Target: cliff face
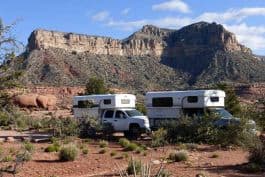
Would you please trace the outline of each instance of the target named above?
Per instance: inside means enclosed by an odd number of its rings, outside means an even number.
[[[178,30],[173,30],[160,28],[150,25],[145,26],[125,39],[119,40],[106,37],[102,37],[59,32],[43,30],[35,30],[29,37],[28,49],[23,60],[16,60],[12,67],[16,70],[20,69],[24,70],[23,84],[34,85],[59,86],[84,86],[88,81],[90,77],[102,77],[110,87],[126,89],[135,91],[162,90],[180,89],[189,87],[204,87],[206,85],[224,81],[232,83],[242,83],[265,82],[265,63],[252,54],[251,50],[237,42],[235,35],[227,31],[223,26],[213,23],[200,22],[182,28]]]
[[[54,31],[40,30],[36,30],[31,33],[29,40],[28,47],[29,51],[36,49],[40,50],[44,49],[55,48],[63,49],[67,51],[86,52],[91,53],[89,54],[104,55],[131,56],[141,56],[148,55],[161,56],[163,51],[165,47],[165,44],[163,40],[158,37],[162,36],[167,32],[162,31],[158,28],[150,26],[145,26],[141,31],[130,38],[123,40],[114,39],[107,37],[102,37],[85,35],[69,33],[58,32]],[[143,33],[146,35],[152,35],[158,38],[151,38],[153,39],[138,37]]]
[[[207,47],[215,47],[218,49],[226,51],[241,51],[250,53],[250,50],[237,42],[235,35],[227,31],[220,25],[201,22],[183,28],[179,30],[174,30],[164,29],[149,25],[144,26],[141,30],[133,34],[126,39],[122,40],[113,39],[108,37],[102,37],[60,32],[43,30],[37,30],[33,31],[29,38],[28,48],[30,52],[35,49],[42,50],[42,49],[57,48],[63,49],[67,51],[86,52],[91,54],[102,55],[134,56],[141,56],[150,55],[160,57],[172,57],[178,55],[177,52],[181,50],[195,47],[199,49]]]

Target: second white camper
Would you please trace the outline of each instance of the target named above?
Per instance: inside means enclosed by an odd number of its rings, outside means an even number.
[[[186,91],[171,91],[151,92],[147,92],[145,99],[145,104],[147,108],[147,115],[149,119],[151,127],[159,126],[163,121],[168,120],[177,119],[181,117],[182,115],[186,115],[190,116],[203,114],[205,109],[206,108],[210,109],[214,111],[223,117],[232,117],[232,115],[224,109],[225,92],[221,90],[188,90]]]

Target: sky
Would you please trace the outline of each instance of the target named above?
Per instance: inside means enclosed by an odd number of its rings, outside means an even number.
[[[22,0],[10,0],[1,2],[0,9],[0,16],[5,24],[10,24],[16,21],[16,25],[13,32],[16,37],[26,45],[28,37],[33,30],[38,29],[43,29],[103,36],[108,36],[113,38],[122,39],[127,37],[134,32],[140,29],[143,25],[150,24],[164,28],[179,29],[184,26],[200,21],[215,22],[224,25],[226,29],[236,34],[238,41],[243,44],[252,49],[255,54],[265,55],[265,0]]]

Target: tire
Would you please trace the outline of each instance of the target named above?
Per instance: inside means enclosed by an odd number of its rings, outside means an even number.
[[[134,140],[138,139],[141,135],[141,133],[139,125],[131,125],[129,129],[129,133],[127,134],[129,134],[129,138]]]

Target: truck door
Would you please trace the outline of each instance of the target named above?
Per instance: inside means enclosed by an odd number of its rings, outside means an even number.
[[[113,122],[114,110],[106,110],[103,115],[102,122],[104,124],[111,123],[109,124],[113,125]]]
[[[128,130],[129,126],[128,128],[128,121],[127,116],[123,111],[119,110],[118,109],[115,113],[115,115],[113,121],[113,125],[115,130],[118,131],[123,131]]]

